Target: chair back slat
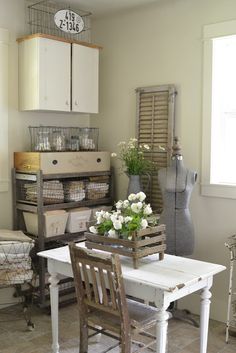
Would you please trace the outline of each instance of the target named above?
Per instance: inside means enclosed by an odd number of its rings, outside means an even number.
[[[91,300],[92,297],[91,292],[90,284],[88,275],[86,267],[86,264],[82,263],[81,265],[81,269],[79,266],[79,271],[77,272],[81,272],[82,269],[82,278],[84,281],[85,286],[86,294],[89,300]],[[80,267],[80,264],[79,265]]]
[[[69,244],[70,251],[75,282],[76,292],[80,311],[88,315],[89,308],[96,308],[97,311],[106,312],[119,316],[122,323],[124,316],[127,323],[129,320],[127,306],[119,257],[117,254],[104,254],[83,248],[81,248],[72,243],[73,244]]]
[[[102,302],[102,300],[105,306],[108,306],[108,298],[107,291],[105,283],[104,273],[102,268],[99,267],[99,273],[101,285],[102,294],[100,296],[100,302]]]
[[[114,311],[115,310],[117,309],[116,297],[116,294],[113,281],[112,275],[110,271],[107,271],[108,280],[110,293],[112,307]]]
[[[98,288],[99,288],[98,278],[97,277],[95,272],[94,267],[90,266],[90,271],[92,278],[92,288],[94,295],[95,301],[96,303],[100,303],[99,292]]]

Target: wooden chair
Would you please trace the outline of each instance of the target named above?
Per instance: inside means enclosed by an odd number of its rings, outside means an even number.
[[[117,345],[121,345],[121,353],[131,353],[131,341],[138,342],[139,348],[135,350],[135,353],[151,346],[156,341],[155,336],[145,331],[156,324],[156,318],[157,309],[138,302],[126,299],[122,274],[119,255],[115,254],[105,254],[78,247],[74,244],[69,244],[77,298],[79,311],[80,329],[80,353],[88,353],[88,328],[93,328],[96,332],[94,335],[101,332],[106,335],[119,340]],[[137,334],[151,338],[147,344],[140,344],[139,337],[137,341]],[[116,346],[113,346],[104,351],[105,353]],[[103,329],[97,330],[98,326]],[[136,340],[132,339],[135,334]]]

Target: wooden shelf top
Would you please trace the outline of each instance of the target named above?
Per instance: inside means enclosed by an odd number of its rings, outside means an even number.
[[[54,40],[69,43],[73,43],[89,47],[93,48],[102,49],[102,46],[86,42],[70,39],[65,38],[57,36],[41,33],[36,33],[34,34],[28,35],[17,38],[17,42],[19,43],[25,41],[25,40],[29,40],[33,38],[37,38],[39,37]]]

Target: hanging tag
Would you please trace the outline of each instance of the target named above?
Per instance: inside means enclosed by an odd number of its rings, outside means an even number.
[[[73,11],[69,9],[64,9],[56,12],[54,16],[54,20],[55,24],[60,30],[64,32],[73,34],[77,34],[83,31],[84,27],[84,22],[81,16]]]

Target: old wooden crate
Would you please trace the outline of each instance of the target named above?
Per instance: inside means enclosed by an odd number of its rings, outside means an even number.
[[[165,224],[160,225],[148,228],[132,233],[132,240],[120,239],[116,239],[105,236],[94,234],[89,232],[85,232],[86,240],[86,247],[90,249],[96,249],[119,254],[133,258],[133,264],[134,268],[138,268],[138,260],[143,257],[153,254],[158,253],[161,261],[164,257],[164,252],[166,248],[165,239],[166,241],[165,228]]]

